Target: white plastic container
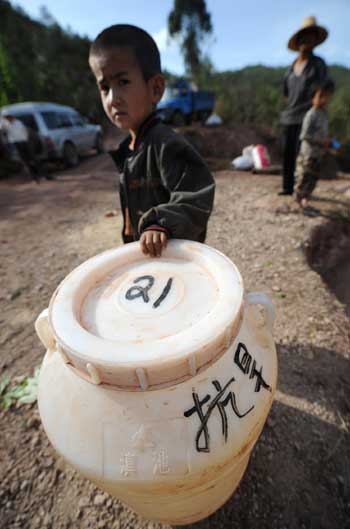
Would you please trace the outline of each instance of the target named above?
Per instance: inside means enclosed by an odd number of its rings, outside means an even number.
[[[160,260],[143,256],[138,242],[100,254],[84,263],[67,276],[53,295],[50,305],[36,320],[36,331],[47,349],[40,375],[38,402],[43,425],[54,447],[67,461],[102,489],[119,498],[145,518],[175,524],[188,524],[199,520],[214,512],[229,498],[239,483],[247,465],[251,451],[262,429],[272,403],[277,377],[276,353],[271,334],[274,316],[273,306],[266,294],[243,294],[242,278],[234,264],[221,253],[205,245],[187,241],[171,241]],[[259,303],[265,308],[263,315],[258,308]]]

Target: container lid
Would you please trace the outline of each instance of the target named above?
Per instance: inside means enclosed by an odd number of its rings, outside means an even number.
[[[50,322],[59,350],[67,364],[74,368],[79,375],[96,384],[103,383],[122,389],[135,390],[155,389],[176,384],[194,376],[219,358],[227,349],[238,333],[242,317],[243,287],[241,276],[233,263],[221,253],[206,245],[189,241],[171,240],[160,258],[152,258],[143,255],[138,241],[100,254],[90,259],[71,272],[60,285],[52,297],[49,309]]]

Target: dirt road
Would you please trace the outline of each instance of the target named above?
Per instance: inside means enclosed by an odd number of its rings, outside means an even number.
[[[260,176],[224,171],[216,174],[217,182],[216,206],[210,224],[207,242],[229,256],[241,270],[247,291],[267,291],[273,297],[277,310],[275,334],[279,358],[279,379],[277,396],[263,433],[255,448],[246,474],[236,494],[217,513],[196,525],[196,529],[350,529],[349,322],[345,307],[327,287],[320,276],[308,267],[302,250],[313,227],[327,222],[322,215],[336,208],[347,208],[349,181],[321,181],[314,204],[320,209],[320,216],[307,217],[285,208],[286,201],[275,195],[280,183],[277,176]],[[46,307],[56,286],[72,269],[90,256],[119,244],[121,220],[117,198],[114,168],[107,155],[85,159],[79,168],[57,174],[55,181],[45,181],[39,184],[5,180],[0,182],[0,268],[1,336],[0,377],[32,374],[35,367],[40,364],[44,351],[34,332],[34,321],[39,312]],[[41,427],[36,406],[22,406],[1,412],[0,479],[0,527],[4,529],[66,528],[147,529],[165,527],[144,520],[82,479],[54,453]],[[105,216],[110,210],[117,210],[116,216]]]

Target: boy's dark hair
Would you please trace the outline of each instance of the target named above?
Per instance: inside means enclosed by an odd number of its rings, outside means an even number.
[[[97,55],[107,49],[120,47],[124,47],[130,49],[134,52],[135,56],[144,78],[146,82],[155,75],[161,73],[161,69],[160,54],[157,46],[154,40],[147,32],[136,26],[125,24],[118,24],[109,27],[102,31],[91,44],[90,51],[90,56]]]
[[[320,91],[322,93],[329,94],[333,94],[335,90],[335,84],[333,80],[329,78],[328,78],[323,81],[319,83],[314,85],[312,90],[311,97],[313,98],[316,93]]]

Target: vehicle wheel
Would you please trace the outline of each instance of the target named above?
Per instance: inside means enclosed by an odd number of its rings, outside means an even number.
[[[79,158],[77,150],[73,143],[69,142],[64,143],[63,154],[63,159],[64,163],[67,168],[71,168],[76,167],[79,163]]]
[[[190,126],[192,124],[193,118],[192,114],[188,114],[185,119],[185,121],[186,125]]]
[[[179,127],[184,126],[185,122],[185,118],[181,111],[175,111],[172,118],[172,123],[177,127]]]
[[[97,153],[100,154],[104,152],[104,148],[102,136],[101,134],[97,134],[95,144],[95,148]]]
[[[204,125],[206,121],[210,115],[211,114],[210,111],[201,111],[199,115],[199,119],[203,125]]]

